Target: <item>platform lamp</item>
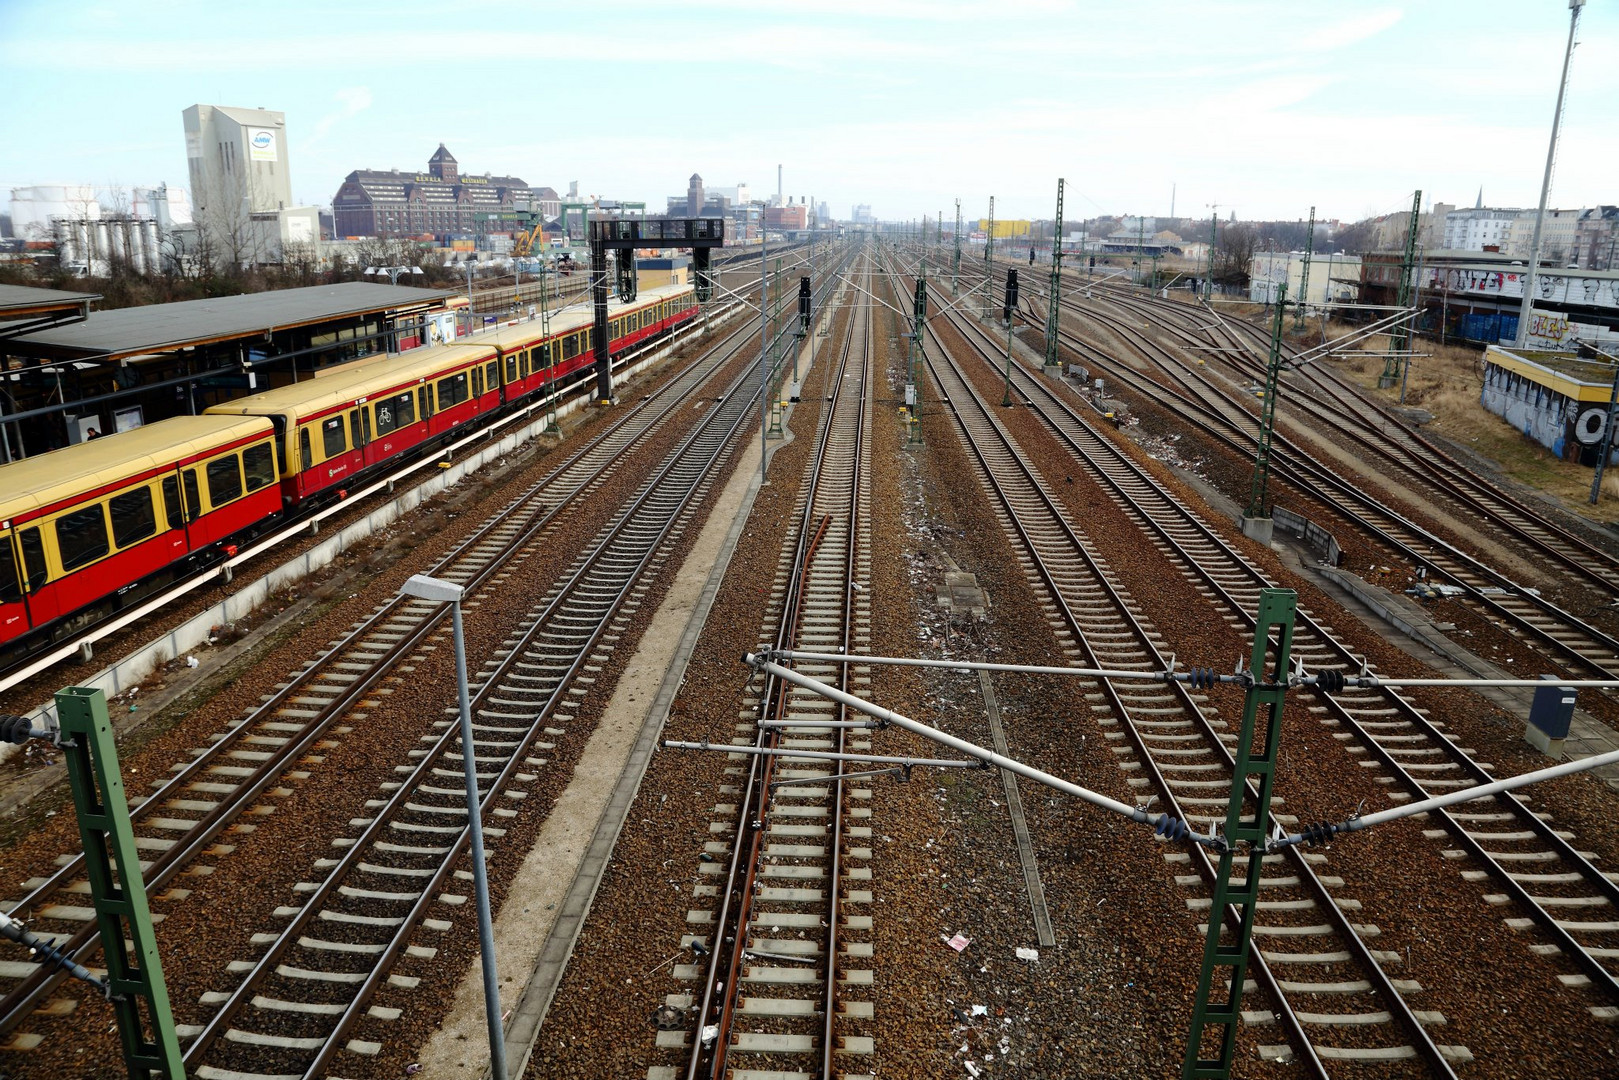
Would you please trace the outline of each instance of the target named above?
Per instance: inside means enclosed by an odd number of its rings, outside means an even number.
[[[405,275],[423,275],[424,271],[419,266],[412,265],[408,266],[368,266],[363,273],[367,276],[387,276],[391,285],[396,285],[399,277]]]
[[[491,1069],[494,1080],[508,1079],[490,908],[472,725],[461,605],[464,589],[458,584],[418,573],[410,577],[401,587],[401,594],[434,603],[447,603],[451,606],[453,642],[457,681],[462,758],[479,935],[486,1015],[491,1057]]]

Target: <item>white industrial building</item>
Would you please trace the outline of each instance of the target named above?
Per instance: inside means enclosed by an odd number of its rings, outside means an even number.
[[[1359,256],[1331,253],[1312,255],[1309,262],[1309,279],[1305,304],[1353,303],[1358,298],[1358,283],[1361,273],[1361,260]],[[1250,264],[1250,298],[1253,302],[1269,304],[1276,301],[1282,282],[1287,283],[1287,300],[1296,302],[1305,286],[1304,278],[1305,258],[1304,252],[1261,252],[1252,256]]]
[[[291,194],[289,157],[284,113],[277,111],[198,104],[183,113],[187,154],[195,208],[196,242],[209,248],[214,257],[244,264],[281,261],[287,244],[307,245],[317,257],[320,237],[318,206],[294,206]]]

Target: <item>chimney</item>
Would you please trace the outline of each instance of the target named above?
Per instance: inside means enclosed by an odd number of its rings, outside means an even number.
[[[777,205],[782,205],[782,165],[778,163],[778,178]]]

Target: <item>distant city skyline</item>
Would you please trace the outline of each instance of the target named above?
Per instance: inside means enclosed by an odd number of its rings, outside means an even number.
[[[839,218],[854,204],[870,204],[879,220],[953,216],[957,196],[968,221],[984,216],[993,193],[999,218],[1051,217],[1056,177],[1066,177],[1070,220],[1104,214],[1169,216],[1172,186],[1178,215],[1276,219],[1362,217],[1405,209],[1416,187],[1425,201],[1471,206],[1481,185],[1487,206],[1535,206],[1568,21],[1566,0],[1485,0],[1465,5],[1247,2],[1114,5],[1039,0],[1029,3],[810,0],[787,9],[716,0],[695,23],[687,9],[630,0],[613,8],[613,56],[601,63],[601,15],[496,2],[477,8],[478,22],[437,23],[440,8],[400,2],[382,25],[368,12],[289,0],[274,25],[313,31],[279,36],[251,13],[180,0],[162,11],[2,0],[13,89],[0,125],[9,152],[0,187],[56,183],[187,185],[182,110],[199,103],[284,111],[294,201],[328,207],[344,176],[356,169],[419,169],[442,141],[469,172],[523,176],[529,183],[662,205],[696,171],[714,188],[745,183],[757,198],[773,194],[779,162],[787,195],[824,201]],[[1609,118],[1619,85],[1619,4],[1592,2],[1583,13],[1551,203],[1565,208],[1619,202],[1619,131]]]

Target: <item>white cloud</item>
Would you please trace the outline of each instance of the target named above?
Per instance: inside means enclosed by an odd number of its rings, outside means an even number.
[[[1298,49],[1309,51],[1335,51],[1360,42],[1388,30],[1403,18],[1403,12],[1398,9],[1384,9],[1354,16],[1320,28],[1306,35],[1297,42]]]
[[[318,141],[323,139],[335,125],[368,109],[373,103],[373,95],[367,86],[340,88],[334,96],[338,105],[337,109],[324,115],[315,125],[310,141]]]

